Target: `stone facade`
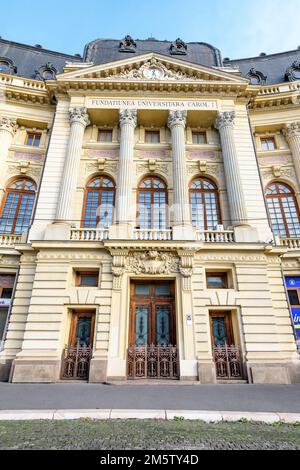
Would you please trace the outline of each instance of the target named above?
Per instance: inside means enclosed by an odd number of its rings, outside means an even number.
[[[300,177],[299,82],[269,86],[262,84],[253,85],[235,67],[184,63],[190,47],[183,42],[180,51],[167,57],[156,52],[136,55],[137,43],[128,39],[120,43],[121,60],[108,63],[67,62],[64,71],[48,82],[0,73],[0,146],[2,217],[10,184],[19,179],[33,181],[37,189],[31,222],[22,233],[6,229],[0,232],[0,275],[16,275],[16,281],[0,353],[0,379],[18,383],[58,382],[61,378],[62,355],[70,341],[74,312],[92,312],[95,318],[88,381],[98,383],[112,380],[125,381],[128,377],[127,351],[129,344],[132,286],[134,282],[156,283],[168,281],[174,285],[174,308],[180,379],[197,381],[201,384],[221,381],[215,363],[212,319],[215,313],[230,315],[231,341],[239,349],[244,370],[242,378],[252,383],[299,383],[300,365],[284,276],[300,277],[300,237],[274,234],[265,198],[266,188],[275,181],[291,187],[299,207]],[[148,228],[137,221],[141,212],[138,202],[139,186],[145,177],[158,178],[167,196],[166,220]],[[219,218],[213,229],[195,224],[190,198],[192,183],[197,178],[206,180],[216,187],[219,201]],[[109,178],[115,195],[111,220],[109,210],[97,213],[97,223],[91,228],[84,223],[88,184],[96,177]],[[77,273],[98,273],[97,285],[83,286],[77,284]],[[209,273],[226,275],[226,286],[211,288],[208,284]],[[39,135],[39,145],[29,145],[30,135]],[[269,139],[275,146],[266,150],[265,142]],[[180,46],[175,41],[172,51]]]

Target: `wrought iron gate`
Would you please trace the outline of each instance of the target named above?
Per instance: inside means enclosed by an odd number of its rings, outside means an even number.
[[[149,346],[130,346],[128,350],[128,378],[133,380],[136,379],[168,379],[179,380],[179,367],[178,348],[174,346],[163,346],[159,347],[154,345]]]
[[[92,354],[92,347],[78,347],[67,347],[63,353],[62,366],[62,371],[61,378],[67,380],[87,380],[89,376],[89,371]]]
[[[242,359],[242,355],[239,347],[233,346],[227,346],[226,343],[224,347],[218,346],[220,347],[215,348],[213,353],[216,370],[217,379],[230,380],[238,380],[245,379],[244,365]]]

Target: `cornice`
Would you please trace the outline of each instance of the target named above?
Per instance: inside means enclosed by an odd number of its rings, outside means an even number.
[[[0,88],[5,95],[8,100],[20,101],[22,102],[35,104],[42,105],[46,104],[49,105],[51,104],[51,96],[44,82],[36,80],[13,76],[5,74],[0,74]]]

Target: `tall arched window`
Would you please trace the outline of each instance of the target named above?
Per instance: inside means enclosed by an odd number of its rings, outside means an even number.
[[[20,178],[9,185],[6,190],[2,207],[0,221],[0,233],[13,234],[21,234],[27,231],[29,227],[30,221],[35,200],[36,190],[36,184],[31,180],[24,178]]]
[[[278,182],[274,182],[267,189],[266,195],[270,217],[274,234],[284,238],[296,238],[300,237],[300,214],[295,195],[292,189],[288,185]]]
[[[216,229],[217,225],[221,224],[220,208],[219,203],[218,190],[215,184],[209,180],[204,178],[198,178],[193,180],[190,186],[190,203],[191,207],[192,223],[194,227],[200,230],[210,230],[212,231]]]
[[[85,194],[82,226],[85,228],[97,228],[95,227],[107,228],[112,224],[115,199],[115,185],[112,179],[106,176],[98,176],[90,181],[87,186]]]
[[[138,217],[137,224],[139,228],[148,230],[152,229],[157,230],[162,230],[166,229],[167,221],[167,186],[159,177],[146,177],[140,184],[138,190]]]

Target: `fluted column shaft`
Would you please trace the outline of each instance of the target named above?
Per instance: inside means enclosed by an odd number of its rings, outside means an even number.
[[[130,210],[132,190],[133,161],[134,159],[134,134],[137,123],[137,111],[126,109],[124,110],[120,110],[120,127],[121,131],[120,142],[119,170],[118,179],[116,217],[116,222],[119,224],[128,224],[130,221]]]
[[[238,157],[234,137],[234,126],[235,112],[224,112],[218,114],[215,127],[219,130],[221,142],[224,164],[228,196],[231,217],[231,221],[234,226],[243,225],[247,225],[248,221],[247,212],[239,166]]]
[[[12,143],[13,138],[17,128],[16,120],[6,117],[0,117],[0,162],[1,168],[3,168],[2,166],[6,160],[7,158],[9,149]]]
[[[172,136],[172,152],[173,170],[174,192],[174,225],[190,225],[191,223],[188,188],[186,178],[185,142],[185,131],[187,112],[185,111],[170,111],[169,115],[168,126],[170,128]]]
[[[61,190],[58,204],[56,217],[57,221],[71,222],[72,216],[72,201],[76,188],[80,166],[80,162],[83,140],[85,130],[86,126],[90,124],[88,114],[85,108],[73,108],[69,113],[71,126],[69,140],[64,167]]]
[[[284,132],[292,152],[295,169],[297,177],[299,183],[300,185],[300,122],[297,122],[286,125]]]

